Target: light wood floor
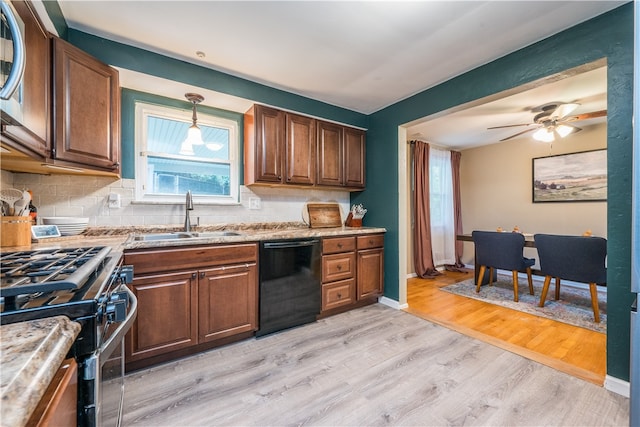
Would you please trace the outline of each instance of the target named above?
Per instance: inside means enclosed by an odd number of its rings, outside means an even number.
[[[467,273],[447,272],[434,279],[410,279],[407,284],[407,300],[409,307],[406,311],[415,315],[494,345],[559,370],[599,385],[603,385],[606,371],[606,334],[596,332],[476,300],[441,291],[441,287],[473,277],[473,271]]]
[[[628,425],[629,400],[603,388],[407,313],[377,303],[297,328],[258,339],[251,339],[126,376],[123,426],[446,426],[623,426]]]

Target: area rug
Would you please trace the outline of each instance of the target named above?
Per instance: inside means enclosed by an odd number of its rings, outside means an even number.
[[[600,313],[600,324],[594,322],[589,290],[575,288],[562,283],[559,300],[554,300],[555,288],[555,280],[551,282],[544,307],[538,307],[543,283],[534,279],[534,296],[530,295],[526,278],[519,280],[519,302],[513,302],[513,285],[510,277],[498,276],[498,280],[491,286],[485,285],[481,287],[480,292],[476,293],[474,279],[470,279],[440,288],[444,291],[528,313],[599,332],[606,333],[607,316],[606,311],[606,294],[598,293]]]

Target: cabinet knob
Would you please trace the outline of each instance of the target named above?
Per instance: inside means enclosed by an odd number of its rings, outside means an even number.
[[[337,295],[338,299],[341,299],[342,297],[341,293],[338,293]]]
[[[200,278],[205,278],[206,274],[205,272],[200,272]]]
[[[193,272],[195,273],[192,273],[191,278],[193,279],[197,278],[197,273]]]

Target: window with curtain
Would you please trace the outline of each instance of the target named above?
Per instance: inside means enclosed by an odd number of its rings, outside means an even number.
[[[191,190],[195,198],[208,203],[223,204],[236,203],[238,196],[239,165],[237,160],[239,143],[238,122],[198,112],[198,125],[202,132],[202,138],[205,144],[193,147],[193,154],[181,154],[180,149],[191,123],[191,111],[178,109],[159,105],[136,102],[136,186],[136,199],[142,201],[157,201],[183,203],[186,191]]]
[[[454,199],[452,177],[451,155],[450,151],[439,149],[432,146],[429,152],[429,185],[431,236],[433,259],[435,267],[447,264],[455,264],[455,232]]]

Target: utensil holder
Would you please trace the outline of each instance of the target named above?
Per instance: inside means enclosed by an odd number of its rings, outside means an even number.
[[[4,247],[21,246],[31,246],[31,218],[28,216],[2,216],[0,224],[0,246]]]

